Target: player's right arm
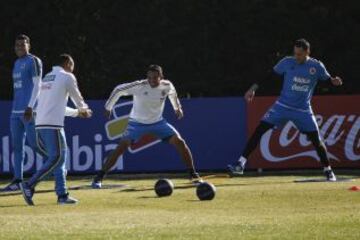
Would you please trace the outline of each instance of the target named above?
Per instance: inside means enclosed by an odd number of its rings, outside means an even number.
[[[86,104],[82,95],[78,87],[77,81],[74,75],[70,74],[68,80],[66,83],[66,88],[69,94],[69,95],[79,112],[79,115],[81,115],[85,117],[91,117],[92,113],[91,108],[90,110],[87,104]]]
[[[134,94],[138,88],[142,83],[142,81],[136,81],[134,82],[121,84],[114,88],[114,90],[113,90],[105,104],[105,116],[109,118],[111,114],[111,112],[114,106],[121,96],[129,96]]]
[[[285,73],[288,65],[288,61],[289,57],[285,57],[277,63],[274,67],[272,71],[270,71],[264,79],[264,80],[253,84],[246,92],[244,96],[244,97],[247,102],[251,102],[254,99],[256,91],[259,87],[259,84],[264,81],[266,81],[273,78],[274,76],[275,75],[280,76],[278,75],[283,76]]]
[[[30,121],[33,116],[33,109],[40,92],[41,81],[42,75],[42,64],[41,60],[36,57],[35,56],[32,60],[30,70],[31,75],[33,83],[33,87],[30,100],[29,101],[27,108],[25,110],[24,117],[26,121]]]

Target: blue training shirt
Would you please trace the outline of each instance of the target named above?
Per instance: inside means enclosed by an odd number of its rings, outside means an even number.
[[[12,113],[15,114],[19,113],[23,113],[29,103],[32,94],[33,86],[34,88],[33,78],[42,77],[42,64],[41,60],[37,57],[28,53],[27,55],[17,59],[14,65],[13,70],[13,89],[14,93]]]
[[[278,102],[279,102],[290,107],[302,110],[311,110],[311,99],[316,85],[318,80],[325,81],[331,78],[322,62],[310,57],[302,64],[297,63],[294,57],[285,57],[274,66],[274,71],[278,74],[283,76],[284,80],[282,90]]]

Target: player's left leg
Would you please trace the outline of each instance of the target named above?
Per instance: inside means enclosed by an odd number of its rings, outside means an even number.
[[[316,151],[324,168],[324,172],[328,181],[336,181],[336,177],[334,173],[331,168],[330,163],[328,156],[326,147],[324,143],[321,139],[319,133],[319,131],[313,131],[309,132],[304,132],[304,134],[306,134],[308,138],[312,143],[315,148]]]
[[[58,165],[54,170],[55,184],[55,191],[58,197],[58,204],[74,204],[78,203],[78,200],[74,198],[69,196],[69,192],[67,191],[66,182],[66,168],[67,150],[67,146],[65,134],[64,129],[61,129],[60,132],[62,144],[62,148],[61,149],[62,153],[61,155],[63,156],[60,163]]]
[[[182,159],[186,165],[189,173],[191,181],[196,182],[200,182],[202,181],[199,175],[195,170],[193,158],[190,149],[183,138],[178,134],[178,133],[174,135],[167,141],[175,147]]]
[[[196,171],[195,168],[192,154],[186,142],[175,128],[165,120],[164,120],[152,126],[151,132],[164,141],[169,143],[169,144],[173,145],[186,165],[187,168],[190,176],[190,180],[195,183],[203,182],[199,175]]]
[[[326,147],[320,136],[319,131],[318,125],[315,117],[312,112],[293,112],[292,120],[297,127],[302,133],[306,134],[308,138],[312,143],[319,157],[324,169],[324,173],[328,181],[336,181],[336,176],[331,168],[330,163],[328,156]]]

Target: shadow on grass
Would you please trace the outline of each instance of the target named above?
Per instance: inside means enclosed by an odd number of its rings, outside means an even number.
[[[154,196],[141,196],[136,198],[141,199],[155,199],[159,198],[160,200],[160,197]]]
[[[316,178],[324,176],[320,170],[308,170],[306,171],[295,171],[273,172],[265,172],[260,175],[255,172],[246,173],[244,176],[246,178],[252,177],[260,179],[263,177],[275,176],[302,177],[314,177]],[[127,180],[152,180],[152,179],[156,180],[160,178],[165,177],[175,179],[184,179],[184,174],[167,174],[169,175],[161,174],[148,174],[139,176],[137,175],[132,175],[132,178],[118,177],[111,176],[107,179],[112,180],[118,180],[122,181]],[[121,189],[113,193],[132,192],[139,192],[154,191],[153,186],[149,187],[148,186],[136,188],[129,188],[129,186],[124,184],[104,184],[103,189]],[[237,183],[215,184],[217,188],[240,186],[271,185],[277,184],[288,183],[294,183],[294,180],[289,180],[283,181],[275,180],[273,181],[261,182],[241,183]],[[71,181],[74,180],[88,183],[85,185],[81,185],[73,186],[69,187],[69,190],[93,190],[88,182],[91,177],[71,177],[67,180]],[[213,173],[208,175],[203,174],[205,180],[210,182],[214,179],[229,178],[223,173]],[[360,171],[343,170],[339,170],[335,172],[339,175],[346,175],[350,177],[360,177]],[[0,197],[14,196],[21,195],[21,192],[0,192]],[[186,189],[195,188],[195,186],[191,184],[183,184],[185,183],[175,186],[175,189]],[[35,194],[41,194],[54,192],[54,190],[37,190]],[[314,179],[304,179],[304,181],[299,182],[322,182],[322,180]],[[339,179],[343,179],[345,181],[349,181],[348,178],[344,178],[340,177]],[[233,179],[241,179],[244,177],[240,176]],[[98,191],[102,189],[100,189],[96,189]]]
[[[145,187],[141,188],[130,188],[122,190],[113,193],[133,192],[139,192],[154,191],[154,188],[152,187]],[[245,183],[241,184],[237,183],[235,184],[216,184],[216,187],[219,188],[227,187],[242,186],[255,185],[253,184],[247,184]],[[195,186],[191,185],[186,185],[184,186],[175,186],[174,189],[185,189],[196,188]],[[262,182],[261,184],[263,184]]]
[[[19,204],[15,205],[16,204],[8,205],[0,205],[0,209],[3,208],[13,208],[22,207],[31,208],[35,206],[35,207],[38,206],[38,207],[43,206],[48,206],[59,205],[56,202],[52,203],[45,203],[37,204],[36,201],[34,206],[30,206],[28,205],[24,202],[23,204]]]

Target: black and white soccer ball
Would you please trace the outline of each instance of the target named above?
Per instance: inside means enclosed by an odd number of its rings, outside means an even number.
[[[156,193],[158,197],[162,197],[169,196],[173,193],[174,187],[174,185],[172,181],[168,179],[159,179],[156,183],[154,188]]]
[[[208,182],[203,182],[198,185],[196,189],[196,193],[198,197],[201,201],[206,200],[210,200],[214,199],[214,198],[216,194],[216,187],[212,184]]]

